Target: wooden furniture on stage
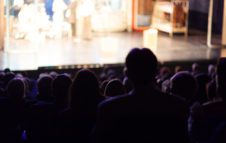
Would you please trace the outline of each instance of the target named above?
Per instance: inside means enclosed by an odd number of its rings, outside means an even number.
[[[155,0],[132,0],[132,29],[136,31],[141,31],[146,30],[150,28],[152,16],[153,10],[153,8],[155,4]]]
[[[154,7],[152,19],[152,28],[155,28],[159,30],[160,31],[166,32],[170,34],[170,36],[173,36],[174,33],[184,33],[185,36],[187,36],[188,32],[188,17],[189,5],[189,1],[187,0],[157,0]]]

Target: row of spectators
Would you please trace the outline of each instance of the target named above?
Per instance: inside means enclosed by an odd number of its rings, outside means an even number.
[[[116,71],[109,69],[105,70],[98,76],[89,69],[80,69],[74,76],[67,73],[61,74],[54,72],[40,74],[38,79],[32,79],[21,74],[16,74],[7,69],[0,73],[0,142],[11,143],[43,143],[47,142],[72,143],[133,143],[147,143],[152,142],[161,143],[165,142],[184,143],[226,143],[226,108],[225,104],[226,88],[226,59],[220,59],[217,65],[209,65],[207,73],[200,71],[200,66],[196,63],[193,64],[190,71],[185,70],[180,66],[175,67],[175,71],[171,71],[169,67],[161,67],[158,72],[158,62],[156,56],[148,49],[133,48],[128,54],[125,61],[124,75],[119,76]]]

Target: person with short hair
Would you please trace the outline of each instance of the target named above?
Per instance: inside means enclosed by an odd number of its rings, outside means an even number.
[[[106,100],[100,104],[97,113],[97,121],[92,134],[92,143],[147,143],[151,142],[156,143],[163,143],[167,142],[180,143],[188,143],[187,121],[188,115],[188,108],[184,100],[177,97],[166,94],[157,89],[155,78],[158,64],[157,58],[151,50],[146,48],[138,49],[140,48],[133,48],[126,57],[126,75],[132,83],[134,87],[132,91],[125,95],[112,98]]]

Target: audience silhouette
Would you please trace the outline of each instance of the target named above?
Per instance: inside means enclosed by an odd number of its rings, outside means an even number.
[[[124,94],[125,93],[125,89],[122,83],[119,79],[113,79],[111,80],[110,80],[106,86],[104,94],[105,97],[112,97]]]
[[[221,123],[225,121],[226,121],[226,103],[225,105],[226,97],[226,58],[221,58],[218,63],[217,68],[217,88],[218,98],[217,100],[213,100],[207,103],[205,103],[199,106],[196,106],[192,107],[190,117],[191,122],[191,126],[190,131],[192,136],[196,141],[205,143],[209,141],[216,127]]]
[[[186,143],[188,142],[187,126],[188,108],[183,100],[175,96],[171,96],[163,93],[156,88],[155,78],[157,71],[158,62],[156,57],[149,49],[143,48],[142,49],[134,48],[129,53],[126,58],[126,74],[133,84],[134,88],[131,92],[126,95],[113,98],[111,98],[101,103],[98,109],[97,122],[93,131],[92,138],[93,143],[140,143],[154,142],[163,143],[163,142]]]
[[[65,70],[54,71],[45,70],[39,75],[39,79],[31,78],[28,71],[14,72],[7,68],[0,72],[0,142],[5,143],[47,143],[51,142],[64,143],[149,143],[163,143],[167,142],[180,143],[224,143],[226,139],[225,135],[226,123],[226,58],[220,58],[217,64],[202,65],[198,63],[192,64],[192,71],[186,69],[187,65],[175,65],[175,67],[162,65],[159,64],[156,56],[150,49],[144,48],[133,48],[128,54],[125,60],[125,66],[116,67],[107,65],[97,69],[79,69],[67,70],[69,73],[62,74]],[[206,73],[202,70],[206,68]]]
[[[78,71],[72,83],[70,94],[70,104],[69,109],[68,109],[61,113],[59,122],[60,128],[59,126],[60,134],[59,132],[60,140],[61,142],[74,143],[88,143],[90,140],[90,133],[93,127],[96,117],[96,112],[98,104],[104,99],[100,93],[99,83],[97,78],[95,74],[91,71],[87,69],[83,69],[79,71]]]

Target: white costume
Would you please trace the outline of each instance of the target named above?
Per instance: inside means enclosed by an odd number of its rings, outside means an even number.
[[[92,14],[94,10],[94,4],[93,0],[81,0],[78,7],[78,17],[79,21],[83,24],[80,24],[81,28],[81,30],[79,36],[83,39],[85,39],[90,40],[92,37],[92,27],[91,22]]]
[[[67,8],[67,6],[64,2],[63,0],[54,0],[53,5],[53,13],[54,11],[53,20],[53,28],[54,26],[53,31],[54,31],[56,36],[58,37],[56,38],[62,38],[63,31],[64,25],[64,13]]]

